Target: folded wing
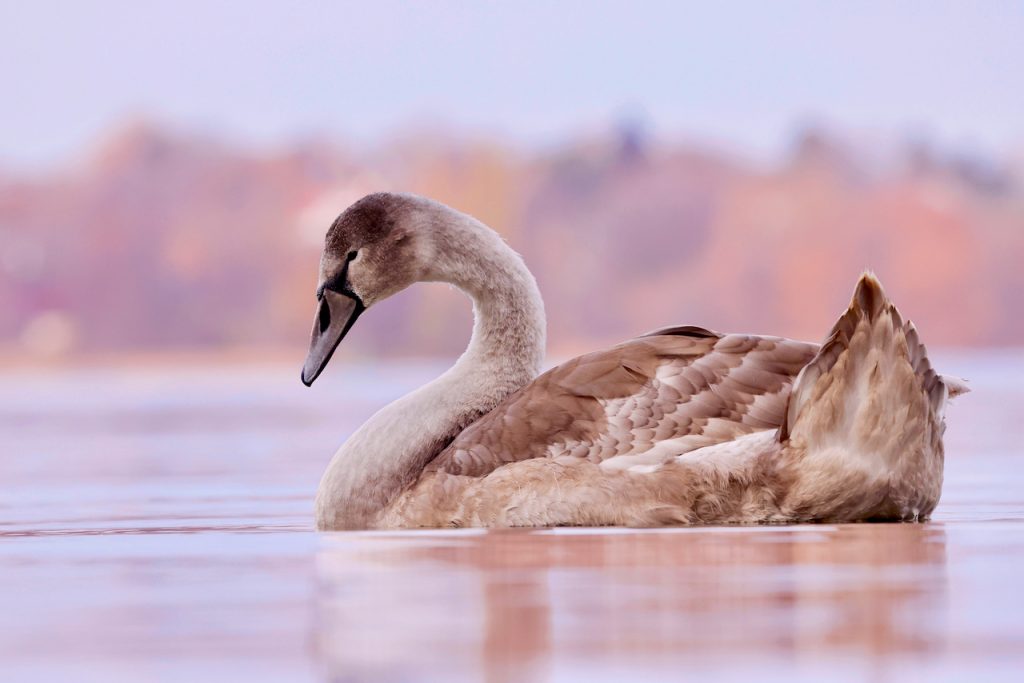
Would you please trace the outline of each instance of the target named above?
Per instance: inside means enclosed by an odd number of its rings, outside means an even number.
[[[736,334],[723,335],[695,327],[666,328],[602,351],[577,357],[546,372],[463,431],[431,464],[427,470],[480,477],[507,463],[541,457],[577,456],[612,467],[652,462],[759,430],[778,428],[783,422],[792,381],[819,349],[816,344],[771,337]]]

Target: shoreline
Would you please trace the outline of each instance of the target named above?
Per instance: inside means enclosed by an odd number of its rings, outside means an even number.
[[[52,372],[86,370],[93,368],[144,369],[181,367],[268,366],[293,365],[300,368],[306,351],[303,347],[235,347],[229,348],[108,351],[51,356],[0,351],[0,373],[14,373],[34,371]],[[932,357],[953,360],[966,357],[990,356],[991,361],[1024,359],[1024,345],[1023,346],[937,347],[928,349]],[[337,357],[344,362],[403,365],[435,365],[455,362],[457,356],[430,356],[345,354],[341,352]],[[565,348],[548,349],[546,368],[595,349],[595,348]]]

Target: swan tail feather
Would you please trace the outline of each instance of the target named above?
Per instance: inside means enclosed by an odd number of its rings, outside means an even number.
[[[864,491],[882,491],[882,497],[870,506],[871,514],[884,518],[917,519],[930,513],[938,499],[942,479],[944,412],[948,397],[966,392],[964,381],[944,377],[935,372],[915,326],[900,315],[873,273],[862,274],[848,308],[835,324],[823,346],[796,378],[779,435],[782,446],[798,457],[800,465],[830,474],[842,472],[847,481],[865,483]]]

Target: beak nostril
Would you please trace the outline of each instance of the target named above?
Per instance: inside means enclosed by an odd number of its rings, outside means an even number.
[[[330,314],[329,307],[326,302],[322,302],[319,308],[318,317],[319,330],[322,335],[327,330],[330,324]]]

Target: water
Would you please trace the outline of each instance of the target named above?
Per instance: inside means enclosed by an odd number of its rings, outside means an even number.
[[[414,364],[335,368],[311,390],[299,385],[297,366],[187,366],[144,370],[100,367],[61,371],[0,370],[0,681],[515,681],[734,680],[1011,681],[1024,669],[1024,455],[1024,355],[1001,353],[939,357],[942,370],[971,378],[974,391],[950,408],[944,498],[930,524],[626,530],[467,531],[316,534],[311,527],[312,497],[324,465],[339,442],[381,404],[430,378],[438,368]]]

